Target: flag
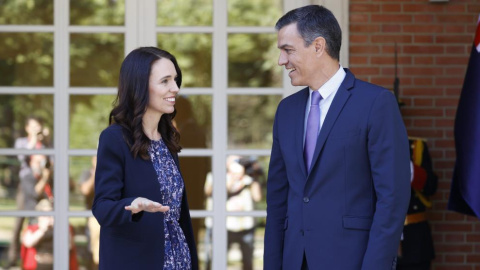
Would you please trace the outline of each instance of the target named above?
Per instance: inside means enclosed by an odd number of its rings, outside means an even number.
[[[456,115],[454,131],[456,154],[456,159],[448,205],[448,209],[480,218],[480,16],[477,24],[475,37],[459,102]]]

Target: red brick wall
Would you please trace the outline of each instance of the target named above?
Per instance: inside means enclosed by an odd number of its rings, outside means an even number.
[[[398,57],[398,76],[400,80],[400,98],[405,104],[401,110],[409,135],[426,138],[434,165],[434,170],[439,177],[439,189],[433,197],[433,206],[429,211],[437,255],[433,269],[438,270],[480,270],[480,223],[477,219],[446,210],[455,158],[453,128],[456,109],[464,78],[475,31],[476,23],[480,14],[480,0],[451,0],[445,3],[432,3],[427,0],[350,0],[350,68],[357,77],[393,90],[394,70],[394,44],[397,43]]]

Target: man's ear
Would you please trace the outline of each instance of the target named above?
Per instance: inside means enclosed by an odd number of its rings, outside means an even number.
[[[321,37],[317,37],[313,42],[315,49],[317,55],[320,56],[325,52],[326,48],[326,42],[325,38]]]

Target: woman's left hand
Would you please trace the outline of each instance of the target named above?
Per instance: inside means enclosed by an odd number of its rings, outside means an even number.
[[[152,201],[148,199],[140,197],[137,197],[131,204],[131,205],[125,207],[125,210],[131,211],[133,215],[141,211],[152,212],[165,212],[169,210],[169,206],[164,206],[161,204],[157,202]]]

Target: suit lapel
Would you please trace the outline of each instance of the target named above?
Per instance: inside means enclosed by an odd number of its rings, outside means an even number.
[[[311,167],[315,166],[316,162],[328,136],[335,122],[351,94],[348,89],[353,88],[354,76],[346,69],[346,75],[344,80],[340,86],[328,111],[326,117],[322,126],[318,137],[314,153],[312,160]]]
[[[307,171],[305,165],[303,152],[304,146],[303,148],[304,126],[305,118],[306,106],[309,96],[309,92],[308,87],[303,89],[299,99],[298,100],[295,110],[296,110],[293,115],[298,115],[303,117],[295,121],[295,140],[296,144],[295,146],[298,164],[300,167],[302,172],[305,180],[307,177]]]

